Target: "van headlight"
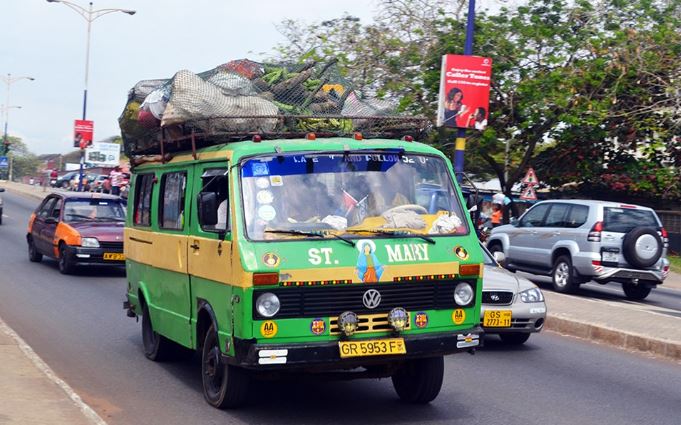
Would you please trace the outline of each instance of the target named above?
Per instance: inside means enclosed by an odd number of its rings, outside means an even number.
[[[521,301],[527,303],[543,302],[544,300],[543,294],[539,288],[530,288],[519,293]]]
[[[259,314],[264,317],[272,317],[278,313],[280,309],[280,300],[275,294],[267,292],[259,296],[256,301],[256,309]]]
[[[101,246],[96,238],[89,237],[85,237],[81,239],[81,246],[87,248],[98,248]]]
[[[469,283],[465,282],[461,282],[455,287],[454,294],[454,299],[456,303],[461,306],[466,306],[472,302],[474,296],[474,292],[472,287]]]

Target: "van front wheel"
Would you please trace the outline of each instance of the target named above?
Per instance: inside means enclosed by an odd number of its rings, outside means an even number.
[[[425,404],[430,402],[437,397],[442,387],[444,372],[444,359],[442,355],[437,357],[409,360],[392,376],[393,385],[400,399],[406,402],[417,404]]]
[[[204,397],[209,404],[219,409],[231,408],[235,408],[244,404],[247,400],[250,378],[247,372],[240,368],[226,364],[222,360],[221,352],[216,329],[213,323],[207,332],[202,349],[202,377]]]

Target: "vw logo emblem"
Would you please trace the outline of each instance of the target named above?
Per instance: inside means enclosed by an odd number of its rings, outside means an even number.
[[[491,300],[494,301],[499,301],[500,299],[499,295],[495,294],[491,294],[493,295],[490,295]]]
[[[369,289],[364,293],[362,298],[364,306],[369,309],[373,309],[379,306],[381,299],[381,295],[378,290],[373,289]]]

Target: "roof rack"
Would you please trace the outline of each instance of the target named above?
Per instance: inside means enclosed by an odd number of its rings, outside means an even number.
[[[326,63],[310,62],[300,65],[260,63],[244,59],[229,62],[199,75],[186,70],[180,71],[170,80],[143,80],[130,90],[126,106],[119,120],[126,154],[131,158],[136,155],[164,155],[172,152],[187,151],[214,145],[250,139],[257,135],[262,139],[300,138],[313,132],[319,137],[351,136],[358,131],[364,138],[401,138],[405,136],[422,139],[431,128],[431,122],[426,117],[405,115],[395,112],[395,105],[385,100],[365,97],[340,75],[333,60]]]

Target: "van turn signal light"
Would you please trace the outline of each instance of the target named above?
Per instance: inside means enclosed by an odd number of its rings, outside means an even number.
[[[459,266],[459,274],[461,275],[465,275],[469,276],[474,275],[479,275],[480,273],[480,264],[465,264]]]
[[[279,283],[279,273],[254,273],[252,282],[254,286],[267,285],[275,285]]]

